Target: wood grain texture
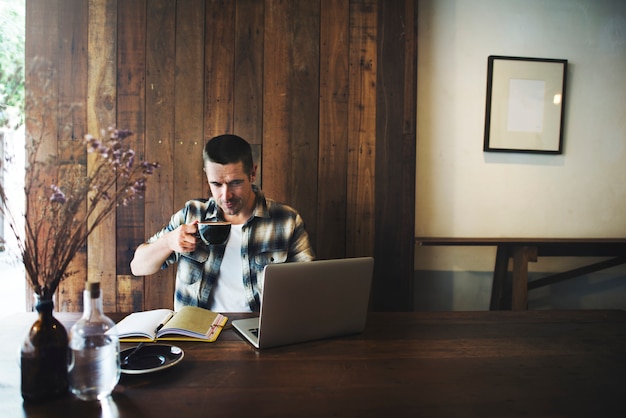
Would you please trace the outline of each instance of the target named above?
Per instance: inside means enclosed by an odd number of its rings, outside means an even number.
[[[134,0],[132,1],[118,1],[117,7],[118,13],[118,44],[117,63],[117,127],[132,130],[135,134],[127,139],[139,158],[144,159],[146,155],[145,147],[146,115],[145,109],[146,93],[145,89],[146,53],[146,0]],[[144,200],[134,200],[127,206],[119,207],[117,211],[116,240],[117,244],[116,269],[118,275],[130,275],[129,265],[135,249],[145,238],[145,223]]]
[[[235,2],[227,0],[208,0],[206,6],[206,15],[205,48],[205,88],[204,119],[205,141],[219,134],[233,133],[233,97],[234,75],[235,25]]]
[[[236,0],[237,9],[235,25],[234,70],[234,108],[233,112],[234,118],[234,133],[242,137],[254,145],[261,145],[263,141],[263,68],[264,46],[264,2],[255,0]]]
[[[58,70],[55,54],[58,48],[59,29],[58,12],[58,0],[47,1],[39,0],[34,0],[26,3],[26,22],[30,36],[26,36],[25,51],[26,55],[25,64],[25,77],[27,93],[27,99],[31,98],[38,101],[47,96],[54,102],[57,100],[59,87],[57,78]],[[35,102],[26,104],[27,111],[25,125],[28,132],[27,138],[42,138],[40,150],[43,156],[57,153],[57,144],[56,140],[57,126],[56,109],[45,109],[45,103]],[[35,192],[26,196],[26,207],[27,211],[37,210],[37,201],[40,194]],[[27,279],[26,292],[25,296],[27,310],[34,309],[33,290]],[[57,172],[47,173],[50,182],[56,182]],[[59,307],[59,293],[55,297],[55,305]],[[46,78],[41,78],[43,73]],[[56,110],[52,114],[50,110]]]
[[[266,195],[280,202],[288,203],[300,212],[305,222],[314,247],[316,239],[315,225],[317,221],[316,211],[319,110],[318,98],[319,92],[319,1],[305,2],[267,2],[265,12],[264,107],[264,120],[263,159],[264,163],[263,182]]]
[[[287,8],[281,2],[270,1],[265,4],[264,43],[268,47],[264,50],[263,91],[263,156],[264,166],[263,179],[264,189],[267,195],[279,201],[285,202],[288,198],[289,190],[288,173],[292,173],[291,144],[289,136],[289,125],[288,98],[290,94],[289,87],[289,43],[287,39],[292,35],[289,31],[288,23],[290,19]]]
[[[57,135],[59,143],[81,141],[87,130],[87,110],[84,104],[87,96],[87,44],[88,4],[81,0],[59,1],[58,18],[60,23],[58,44],[59,48],[57,52],[59,89],[57,115],[58,120]],[[87,258],[86,247],[82,247],[78,252],[68,267],[69,276],[62,281],[57,292],[59,299],[58,309],[64,311],[71,311],[82,310],[83,302],[82,294],[87,276]],[[62,146],[57,149],[60,161],[68,165],[59,171],[58,185],[63,183],[65,169],[84,176],[87,171],[86,151],[81,147],[73,147],[66,149]],[[87,209],[87,201],[80,209],[83,214]]]
[[[325,259],[341,257],[345,253],[346,245],[347,200],[348,134],[349,99],[350,95],[349,80],[349,1],[322,0],[321,5],[320,28],[320,79],[319,122],[318,193],[317,198],[317,237],[316,254],[318,258]]]
[[[415,72],[416,64],[415,15],[412,1],[379,2],[379,25],[384,28],[384,33],[377,37],[377,59],[378,63],[376,109],[376,177],[375,248],[374,253],[376,258],[374,292],[382,297],[376,299],[374,310],[411,309],[413,296],[412,287],[407,288],[406,278],[412,274],[414,253],[413,223],[414,205],[415,175],[414,169],[416,136],[414,118],[408,112],[415,112],[416,92]],[[398,195],[393,199],[381,198],[388,191]]]
[[[174,139],[172,167],[185,167],[185,170],[175,169],[173,173],[173,207],[175,211],[182,207],[187,200],[208,196],[203,190],[206,183],[206,179],[203,171],[202,154],[204,142],[203,106],[204,98],[204,53],[205,11],[204,2],[193,0],[186,0],[177,2],[175,35],[176,43],[175,47],[174,104]]]
[[[89,28],[87,56],[88,56],[87,83],[87,131],[95,136],[108,127],[116,125],[116,80],[117,70],[115,57],[117,53],[117,0],[108,0],[104,2],[94,0],[90,0],[88,16]],[[116,218],[114,210],[91,234],[87,244],[87,280],[101,282],[103,297],[103,307],[105,311],[116,311],[117,302],[116,281],[116,246],[115,235],[110,232],[116,229]],[[88,170],[96,155],[88,154]]]
[[[119,417],[207,417],[207,411],[217,411],[220,418],[249,416],[253,407],[265,417],[358,417],[362,418],[399,417],[475,417],[479,418],[554,417],[623,417],[626,390],[623,381],[626,370],[626,311],[570,311],[543,310],[519,312],[438,312],[370,313],[364,333],[256,351],[231,328],[223,331],[215,343],[176,342],[185,352],[184,360],[163,372],[122,377],[108,403]],[[14,348],[2,344],[0,348],[0,410],[4,416],[43,417],[51,418],[73,416],[100,416],[101,408],[97,402],[83,402],[70,395],[45,404],[24,406],[19,394],[19,368],[14,359]],[[19,338],[28,324],[28,314],[0,319],[0,326],[10,339]],[[79,314],[63,313],[56,316],[69,327]],[[125,315],[113,314],[112,318],[118,321]]]
[[[349,63],[350,89],[348,135],[347,210],[350,215],[347,220],[347,256],[362,256],[374,253],[375,227],[374,219],[375,213],[376,137],[377,51],[377,2],[373,0],[363,0],[350,3],[350,40]]]
[[[117,306],[116,312],[135,312],[144,310],[143,293],[144,295],[144,278],[138,278],[131,275],[119,275],[117,278],[117,282],[116,291],[118,295]]]
[[[256,0],[238,0],[235,27],[234,72],[234,98],[233,109],[234,121],[233,132],[245,139],[251,144],[254,162],[257,167],[255,184],[263,188],[263,161],[262,157],[263,129],[263,80],[264,34],[264,2]]]
[[[132,129],[131,145],[141,159],[159,160],[161,167],[149,181],[146,199],[118,209],[115,217],[88,242],[88,277],[105,282],[105,306],[136,306],[135,295],[132,303],[115,301],[115,293],[128,286],[112,283],[130,277],[129,263],[137,246],[164,225],[185,200],[209,195],[208,186],[201,170],[201,149],[207,139],[222,133],[237,133],[251,142],[261,169],[258,180],[267,196],[295,207],[302,214],[319,259],[372,254],[376,259],[374,302],[377,310],[409,310],[412,287],[414,205],[416,74],[416,1],[357,0],[290,2],[275,0],[179,0],[91,0],[85,3],[31,0],[27,4],[27,62],[33,62],[35,57],[49,58],[55,72],[64,67],[63,81],[56,77],[53,88],[67,104],[75,98],[88,110],[75,125],[92,131],[113,120],[118,127]],[[141,308],[171,306],[173,299],[173,268],[153,277],[136,279],[144,298]],[[57,117],[47,134],[46,149],[56,152]],[[62,27],[61,14],[68,15],[76,27]],[[68,289],[68,298],[77,303],[76,289]],[[75,156],[68,160],[84,164],[85,156]]]
[[[174,138],[175,108],[175,58],[176,46],[175,26],[176,20],[171,17],[176,15],[176,4],[168,0],[151,0],[147,2],[146,59],[146,135],[145,139],[146,159],[150,161],[158,161],[161,166],[150,179],[159,187],[148,187],[145,198],[145,225],[147,237],[162,228],[174,211],[174,173],[178,168],[175,164],[174,149],[177,145]],[[157,273],[144,282],[145,294],[145,309],[154,309],[164,307],[173,307],[174,273],[172,268]],[[188,159],[186,165],[193,169]]]
[[[320,4],[319,0],[311,0],[306,2],[297,2],[289,3],[292,23],[293,42],[290,46],[290,73],[287,79],[291,82],[288,111],[290,115],[287,139],[291,144],[291,152],[292,168],[289,173],[283,173],[289,180],[289,193],[284,201],[300,212],[309,234],[313,248],[317,248],[317,196],[319,184],[318,179],[319,135],[319,74]]]

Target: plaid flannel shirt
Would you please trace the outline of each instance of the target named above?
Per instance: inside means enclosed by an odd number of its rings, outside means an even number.
[[[243,230],[241,254],[243,267],[243,283],[246,292],[245,296],[252,311],[258,311],[260,307],[259,285],[257,280],[267,264],[300,261],[311,261],[315,258],[302,218],[293,208],[265,198],[261,190],[253,184],[253,189],[256,195],[256,205],[252,217],[244,224]],[[172,253],[161,267],[166,269],[170,264],[178,263],[176,278],[174,305],[176,311],[184,305],[198,306],[208,308],[209,295],[218,276],[226,245],[214,246],[211,250],[201,242],[193,253]],[[150,238],[147,242],[153,242],[166,233],[175,229],[181,225],[196,221],[212,221],[221,220],[217,204],[213,197],[206,200],[189,200],[183,208],[172,216],[169,224]]]

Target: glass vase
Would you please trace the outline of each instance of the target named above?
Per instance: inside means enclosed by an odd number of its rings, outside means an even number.
[[[53,315],[53,302],[51,298],[40,298],[36,295],[35,306],[38,313],[38,318],[31,327],[21,347],[20,353],[21,369],[21,391],[23,399],[28,402],[36,403],[59,397],[68,393],[68,374],[67,370],[69,355],[68,335],[66,329]]]

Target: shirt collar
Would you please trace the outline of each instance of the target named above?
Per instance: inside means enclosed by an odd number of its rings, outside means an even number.
[[[265,197],[263,192],[258,186],[253,184],[252,189],[256,196],[256,205],[252,215],[251,219],[255,217],[264,218],[269,218],[270,216]]]

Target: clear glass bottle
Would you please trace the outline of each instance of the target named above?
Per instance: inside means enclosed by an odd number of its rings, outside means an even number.
[[[115,323],[103,313],[100,283],[96,282],[87,282],[84,292],[84,310],[82,318],[75,323],[70,330],[70,344],[71,358],[69,368],[69,383],[71,392],[81,400],[98,400],[103,399],[110,395],[120,379],[119,338],[113,330]]]

